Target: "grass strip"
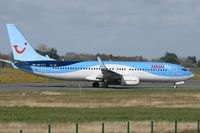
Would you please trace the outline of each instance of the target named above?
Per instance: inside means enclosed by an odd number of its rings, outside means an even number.
[[[172,121],[176,120],[180,121],[189,122],[197,121],[200,116],[200,109],[192,108],[156,108],[134,107],[112,108],[68,108],[62,107],[58,108],[42,107],[0,107],[0,122],[16,122],[41,123],[45,122],[49,123],[56,122],[78,122],[109,121],[144,121],[148,120],[163,121]]]

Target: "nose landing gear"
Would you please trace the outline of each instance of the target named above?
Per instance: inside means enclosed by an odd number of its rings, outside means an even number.
[[[173,88],[177,88],[177,86],[175,82]]]
[[[184,84],[184,81],[180,81],[178,82],[174,82],[174,88],[177,88],[177,85],[181,85]]]

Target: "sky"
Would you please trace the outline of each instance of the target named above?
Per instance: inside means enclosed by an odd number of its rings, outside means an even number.
[[[6,23],[15,23],[34,48],[38,48],[40,44],[45,44],[49,47],[57,48],[59,54],[64,54],[68,52],[85,53],[93,54],[100,53],[127,56],[133,56],[140,55],[147,58],[157,58],[162,56],[166,51],[176,53],[179,57],[192,56],[200,57],[200,0],[56,0],[0,0],[0,52],[7,54],[11,52],[6,27]]]

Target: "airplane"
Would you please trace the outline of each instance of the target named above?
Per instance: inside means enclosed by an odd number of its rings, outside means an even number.
[[[105,88],[109,85],[134,86],[140,85],[140,82],[171,82],[175,85],[172,87],[176,88],[180,84],[184,84],[184,81],[192,78],[195,75],[190,71],[182,66],[175,64],[160,62],[139,62],[117,61],[103,61],[98,56],[96,61],[59,61],[51,58],[47,56],[43,56],[37,53],[19,30],[15,24],[7,24],[7,29],[14,58],[14,60],[12,61],[1,59],[0,60],[1,61],[11,64],[13,68],[20,70],[37,75],[45,77],[64,80],[86,81],[93,82],[92,87],[100,87]]]

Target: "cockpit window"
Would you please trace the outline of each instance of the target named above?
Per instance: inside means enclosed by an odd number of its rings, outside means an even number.
[[[182,68],[183,71],[187,71],[187,69],[186,68]]]

